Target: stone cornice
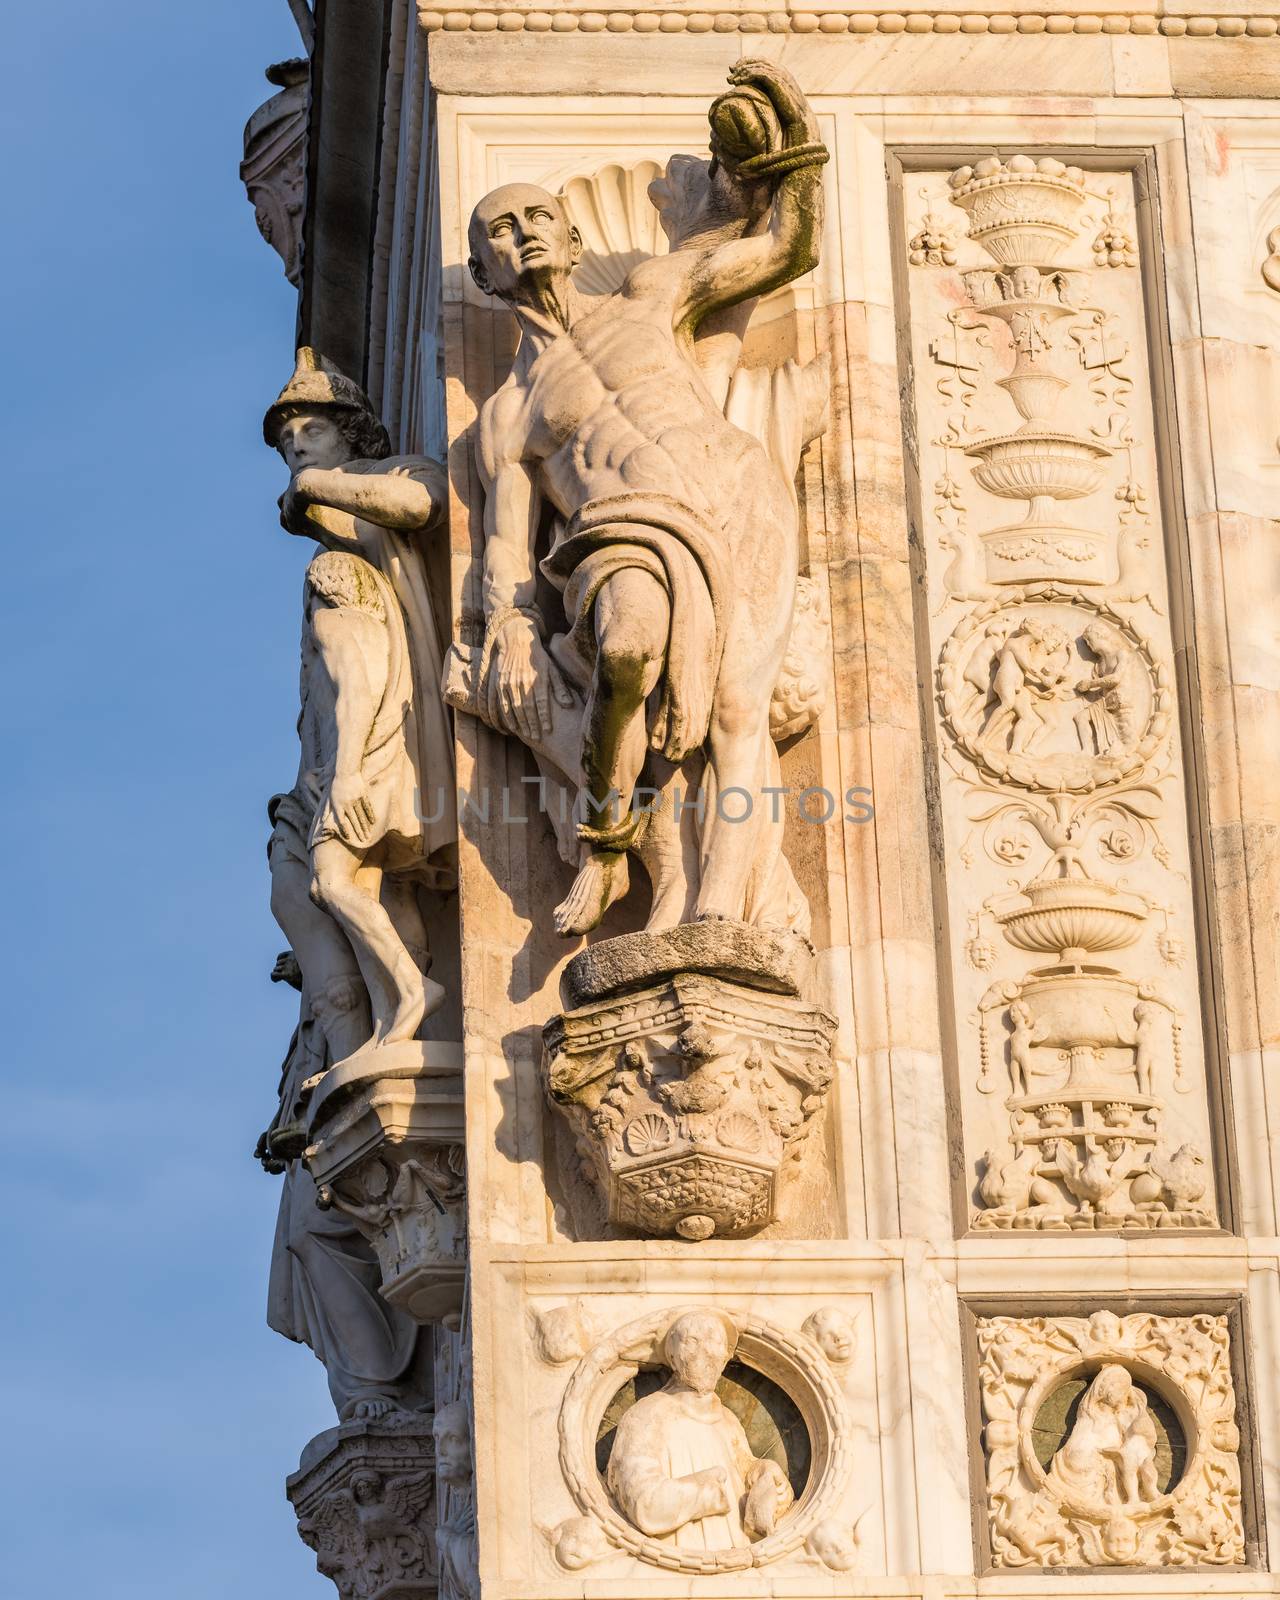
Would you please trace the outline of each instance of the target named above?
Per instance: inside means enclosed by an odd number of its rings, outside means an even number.
[[[566,4],[553,9],[476,3],[445,9],[426,0],[417,0],[419,23],[426,32],[674,34],[750,33],[795,34],[964,34],[1137,35],[1202,38],[1273,38],[1280,29],[1280,17],[1236,11],[1231,13],[1193,14],[1173,0],[1142,8],[1110,8],[1104,3],[1056,9],[1051,6],[966,10],[936,4],[874,10],[799,0],[786,8],[724,0],[722,4],[678,10],[660,3],[638,3],[604,9]]]

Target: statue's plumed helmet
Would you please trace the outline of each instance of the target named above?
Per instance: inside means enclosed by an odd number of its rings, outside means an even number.
[[[373,457],[390,454],[390,441],[365,391],[328,359],[312,348],[305,346],[298,349],[294,374],[264,415],[263,437],[270,448],[277,448],[280,428],[286,418],[301,411],[329,412],[349,432],[351,423],[360,422],[359,431],[380,447],[361,449],[359,453]]]

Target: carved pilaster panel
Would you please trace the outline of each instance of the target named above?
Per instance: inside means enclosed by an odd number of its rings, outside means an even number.
[[[1217,1226],[1191,845],[1168,578],[1177,530],[1167,525],[1158,474],[1165,425],[1147,347],[1153,319],[1141,262],[1140,187],[1126,157],[1083,169],[1051,156],[1014,155],[907,173],[902,275],[910,315],[903,348],[914,380],[907,436],[913,438],[925,574],[918,630],[921,675],[929,682],[941,828],[936,891],[945,902],[953,1035],[964,1129],[964,1204],[969,1225],[978,1229],[1135,1230]]]

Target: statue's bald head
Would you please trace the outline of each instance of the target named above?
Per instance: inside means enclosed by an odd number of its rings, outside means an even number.
[[[561,200],[536,185],[517,183],[502,186],[483,197],[473,210],[468,229],[469,267],[480,290],[510,301],[519,301],[522,287],[531,288],[541,280],[558,276],[566,279],[582,253],[581,238],[569,221]]]

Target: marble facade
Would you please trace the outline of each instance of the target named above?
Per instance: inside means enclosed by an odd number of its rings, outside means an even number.
[[[324,1360],[340,1415],[289,1482],[303,1535],[342,1594],[553,1600],[691,1596],[1258,1595],[1280,1593],[1280,1159],[1277,1155],[1280,590],[1280,36],[1262,9],[1203,15],[1175,5],[1011,10],[502,6],[323,0],[302,19],[311,62],[250,124],[259,215],[284,114],[309,117],[297,372],[269,413],[287,532],[313,538],[305,597],[303,758],[295,788],[272,804],[272,898],[297,960],[277,965],[302,1002],[262,1160],[287,1184],[274,1278],[292,1286],[273,1323]],[[655,821],[591,813],[608,787],[656,797]],[[719,803],[737,787],[758,810],[744,834]],[[417,788],[419,834],[391,796]]]

